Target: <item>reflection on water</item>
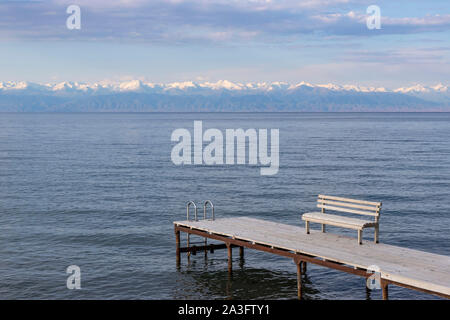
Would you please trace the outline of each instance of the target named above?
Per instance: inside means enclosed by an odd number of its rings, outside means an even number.
[[[241,261],[238,257],[233,259],[233,271],[231,275],[228,272],[226,266],[228,260],[214,257],[206,260],[200,257],[191,257],[189,263],[185,256],[184,263],[179,270],[179,279],[183,280],[179,285],[184,287],[181,293],[178,289],[173,298],[180,299],[194,299],[203,297],[205,293],[211,294],[222,299],[296,299],[297,295],[297,280],[295,271],[296,269],[294,262],[291,262],[292,266],[292,272],[285,272],[262,269],[257,269],[250,266],[245,266],[245,261]],[[303,277],[303,289],[305,299],[317,299],[316,295],[320,293],[310,280],[307,272]]]

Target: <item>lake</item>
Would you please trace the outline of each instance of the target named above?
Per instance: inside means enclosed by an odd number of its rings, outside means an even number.
[[[185,219],[187,200],[194,200],[200,208],[204,200],[212,199],[216,217],[249,216],[295,225],[302,225],[301,214],[314,209],[318,193],[384,202],[380,222],[380,242],[450,256],[450,113],[0,113],[0,299],[296,299],[296,268],[292,260],[247,249],[244,263],[240,263],[238,254],[234,254],[234,275],[228,280],[226,250],[218,250],[205,260],[202,254],[191,257],[189,265],[183,253],[181,269],[176,269],[173,221]],[[175,165],[171,160],[171,133],[178,128],[193,130],[194,120],[202,120],[204,128],[279,129],[279,172],[274,175],[261,175],[259,165]],[[366,299],[363,278],[308,264],[305,294],[307,299]],[[436,299],[432,296],[391,285],[389,294],[391,299]],[[66,267],[77,264],[81,270],[81,290],[68,290]],[[328,231],[356,237],[355,231],[329,227]],[[381,299],[381,291],[372,291],[372,299]],[[372,230],[365,233],[365,239],[372,239]]]

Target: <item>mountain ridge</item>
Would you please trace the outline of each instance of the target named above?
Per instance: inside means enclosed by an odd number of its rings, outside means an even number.
[[[425,86],[420,84],[416,84],[408,87],[401,87],[393,89],[387,89],[383,87],[363,86],[347,84],[343,85],[334,84],[330,83],[326,84],[312,84],[304,81],[294,84],[279,81],[271,82],[249,82],[245,83],[237,82],[232,82],[228,80],[220,80],[216,82],[201,82],[189,81],[162,83],[147,82],[135,79],[133,80],[116,82],[108,81],[89,83],[66,81],[55,83],[40,83],[24,81],[14,81],[0,82],[0,92],[27,90],[34,90],[44,92],[76,91],[85,93],[90,91],[95,92],[104,89],[110,92],[117,92],[147,90],[154,91],[160,90],[167,91],[171,89],[175,89],[187,91],[191,89],[219,90],[242,91],[240,90],[257,91],[271,91],[276,89],[283,90],[294,90],[301,87],[324,88],[335,91],[379,92],[402,92],[400,93],[419,92],[425,93],[434,92],[450,92],[450,86],[439,83],[434,86]]]
[[[267,82],[241,83],[222,80],[215,82],[198,82],[190,81],[165,83],[153,83],[140,80],[129,80],[131,81],[82,83],[68,81],[51,84],[20,81],[0,82],[0,112],[93,112],[98,111],[115,112],[202,111],[335,111],[450,111],[450,87],[441,83],[431,86],[417,85],[392,89],[381,87],[369,87],[353,85],[321,84],[313,84],[303,81],[296,84],[284,82]]]

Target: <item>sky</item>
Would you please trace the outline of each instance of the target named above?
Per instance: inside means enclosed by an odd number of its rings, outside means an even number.
[[[352,84],[390,88],[418,84],[429,85],[450,84],[450,0],[425,1],[409,0],[386,1],[316,0],[162,0],[147,1],[139,0],[98,1],[90,0],[71,1],[59,0],[0,0],[0,81],[60,82],[65,81],[92,82],[138,79],[153,82],[194,81],[216,81],[225,79],[236,82],[270,82],[274,81],[347,84]],[[79,5],[81,12],[81,28],[70,30],[66,25],[68,5]],[[381,29],[369,29],[366,24],[368,15],[366,11],[369,5],[377,5],[381,12]]]

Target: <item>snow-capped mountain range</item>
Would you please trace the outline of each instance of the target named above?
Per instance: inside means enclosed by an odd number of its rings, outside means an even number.
[[[416,85],[408,87],[389,89],[382,87],[368,87],[355,85],[315,84],[304,82],[293,84],[282,82],[271,82],[241,83],[222,80],[215,82],[196,82],[190,81],[166,83],[152,83],[139,80],[117,82],[106,81],[91,83],[63,82],[52,84],[43,84],[28,82],[0,82],[0,111],[129,111],[133,112],[150,111],[450,111],[450,93],[449,86],[440,83],[433,86]]]
[[[354,85],[320,84],[313,84],[305,82],[301,82],[296,84],[291,84],[284,82],[271,82],[243,83],[233,82],[226,80],[220,80],[216,82],[196,82],[190,81],[166,83],[168,84],[146,82],[139,80],[131,80],[120,82],[97,82],[93,83],[63,82],[52,84],[48,83],[42,84],[22,81],[18,82],[11,81],[5,82],[0,82],[0,92],[26,91],[24,90],[46,93],[71,92],[86,93],[106,93],[129,92],[155,92],[162,93],[176,90],[181,91],[218,91],[223,90],[241,92],[250,92],[254,91],[269,92],[278,90],[291,91],[302,87],[317,88],[322,88],[334,91],[377,92],[396,92],[408,94],[441,93],[448,93],[450,90],[450,86],[440,83],[434,86],[424,86],[419,84],[407,87],[403,87],[392,89],[387,89],[383,87],[370,87]]]

